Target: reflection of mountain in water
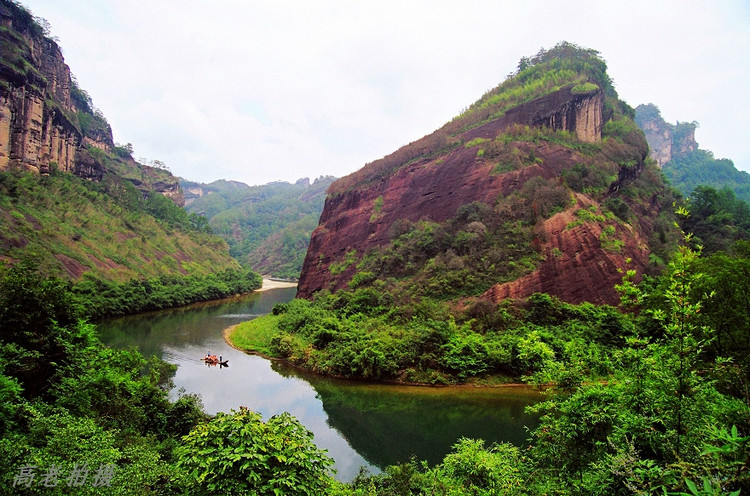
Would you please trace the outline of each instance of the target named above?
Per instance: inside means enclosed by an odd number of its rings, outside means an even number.
[[[439,463],[461,437],[484,439],[488,445],[494,442],[510,442],[520,446],[525,445],[529,436],[526,427],[533,428],[538,424],[538,416],[525,413],[525,407],[538,402],[541,396],[526,388],[506,388],[487,389],[414,387],[356,383],[305,375],[304,379],[312,384],[323,404],[330,426],[339,431],[348,441],[353,449],[374,465],[381,468],[408,460],[413,457],[434,464]],[[273,368],[282,375],[296,375],[295,371],[277,362]]]

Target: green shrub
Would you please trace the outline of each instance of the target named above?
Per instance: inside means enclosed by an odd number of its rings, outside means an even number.
[[[593,83],[588,82],[584,82],[576,85],[571,88],[571,93],[578,95],[583,94],[593,94],[599,90],[599,86]]]
[[[267,422],[263,422],[260,414],[241,408],[228,414],[220,412],[208,422],[198,425],[186,436],[178,450],[178,465],[189,472],[193,488],[205,493],[274,495],[279,494],[317,495],[325,493],[333,483],[328,471],[334,462],[313,444],[313,435],[293,417],[287,413],[273,416]]]

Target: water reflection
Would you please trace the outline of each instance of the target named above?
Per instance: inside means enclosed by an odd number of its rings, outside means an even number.
[[[540,394],[527,388],[505,388],[499,389],[396,386],[327,379],[319,376],[305,378],[310,382],[321,400],[330,425],[343,434],[354,449],[373,464],[380,467],[409,460],[413,455],[432,464],[440,462],[460,437],[481,438],[489,443],[506,441],[519,445],[525,445],[529,436],[525,426],[533,427],[538,424],[538,416],[525,413],[525,407],[540,401]],[[283,375],[293,376],[299,372],[284,364],[274,364],[273,368]]]
[[[314,442],[334,459],[338,479],[345,481],[351,480],[363,465],[376,472],[388,465],[408,460],[413,455],[432,464],[439,462],[461,436],[523,444],[527,436],[524,426],[536,426],[537,418],[524,414],[524,407],[538,400],[537,395],[526,390],[386,386],[339,380],[303,373],[280,362],[273,362],[235,350],[225,343],[222,333],[225,328],[269,312],[276,303],[288,301],[294,297],[296,289],[274,290],[234,299],[143,315],[114,319],[101,323],[98,328],[103,341],[110,346],[122,348],[136,347],[145,355],[157,355],[179,367],[174,378],[175,389],[170,393],[176,398],[180,389],[200,395],[207,413],[225,412],[245,406],[260,413],[265,418],[287,411],[314,433]],[[201,359],[209,352],[228,360],[228,367],[209,367]]]

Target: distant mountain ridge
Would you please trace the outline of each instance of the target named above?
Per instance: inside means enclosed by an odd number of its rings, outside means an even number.
[[[725,187],[731,189],[739,198],[750,204],[750,174],[737,169],[731,159],[716,159],[711,151],[700,149],[695,137],[695,131],[698,126],[698,122],[678,122],[673,125],[663,119],[657,105],[647,104],[636,107],[636,122],[644,132],[650,148],[650,156],[656,160],[673,186],[686,196],[690,195],[697,186],[701,185],[721,189]]]
[[[665,256],[674,237],[669,210],[661,207],[671,200],[655,166],[647,160],[648,144],[633,120],[634,110],[618,99],[599,53],[564,42],[531,58],[523,58],[516,73],[442,128],[332,184],[318,227],[313,233],[300,280],[298,296],[311,297],[315,292],[373,286],[391,290],[394,294],[438,297],[442,299],[468,296],[492,299],[522,298],[541,290],[571,302],[616,303],[620,299],[614,289],[626,267],[643,273]]]
[[[281,181],[258,186],[249,186],[241,182],[220,180],[207,184],[193,182],[181,179],[181,185],[186,194],[186,208],[189,212],[206,216],[213,231],[221,236],[229,245],[232,256],[261,273],[278,277],[298,278],[310,237],[322,210],[326,191],[335,178],[322,175],[311,183],[309,178],[301,178],[293,184]]]
[[[186,206],[190,204],[197,199],[209,194],[216,193],[231,195],[235,191],[246,190],[250,188],[247,184],[237,181],[220,179],[207,184],[191,181],[183,178],[179,178],[180,184],[182,188]]]

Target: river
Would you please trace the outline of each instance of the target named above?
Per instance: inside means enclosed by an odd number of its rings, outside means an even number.
[[[156,355],[178,366],[171,395],[174,399],[184,392],[200,395],[206,413],[226,412],[245,406],[260,413],[265,419],[285,411],[289,412],[314,434],[314,442],[334,459],[337,479],[350,482],[363,466],[371,473],[377,473],[388,465],[408,461],[413,455],[432,464],[439,463],[460,437],[484,438],[488,443],[506,441],[522,446],[528,437],[527,427],[534,427],[539,419],[524,412],[525,407],[539,400],[539,395],[527,388],[414,387],[376,384],[334,379],[301,372],[282,363],[243,353],[226,345],[222,333],[225,328],[270,312],[274,304],[291,300],[297,291],[293,287],[169,310],[108,320],[98,325],[98,329],[104,344],[119,348],[135,347],[145,355]],[[209,351],[228,360],[228,367],[208,366],[199,359]]]

